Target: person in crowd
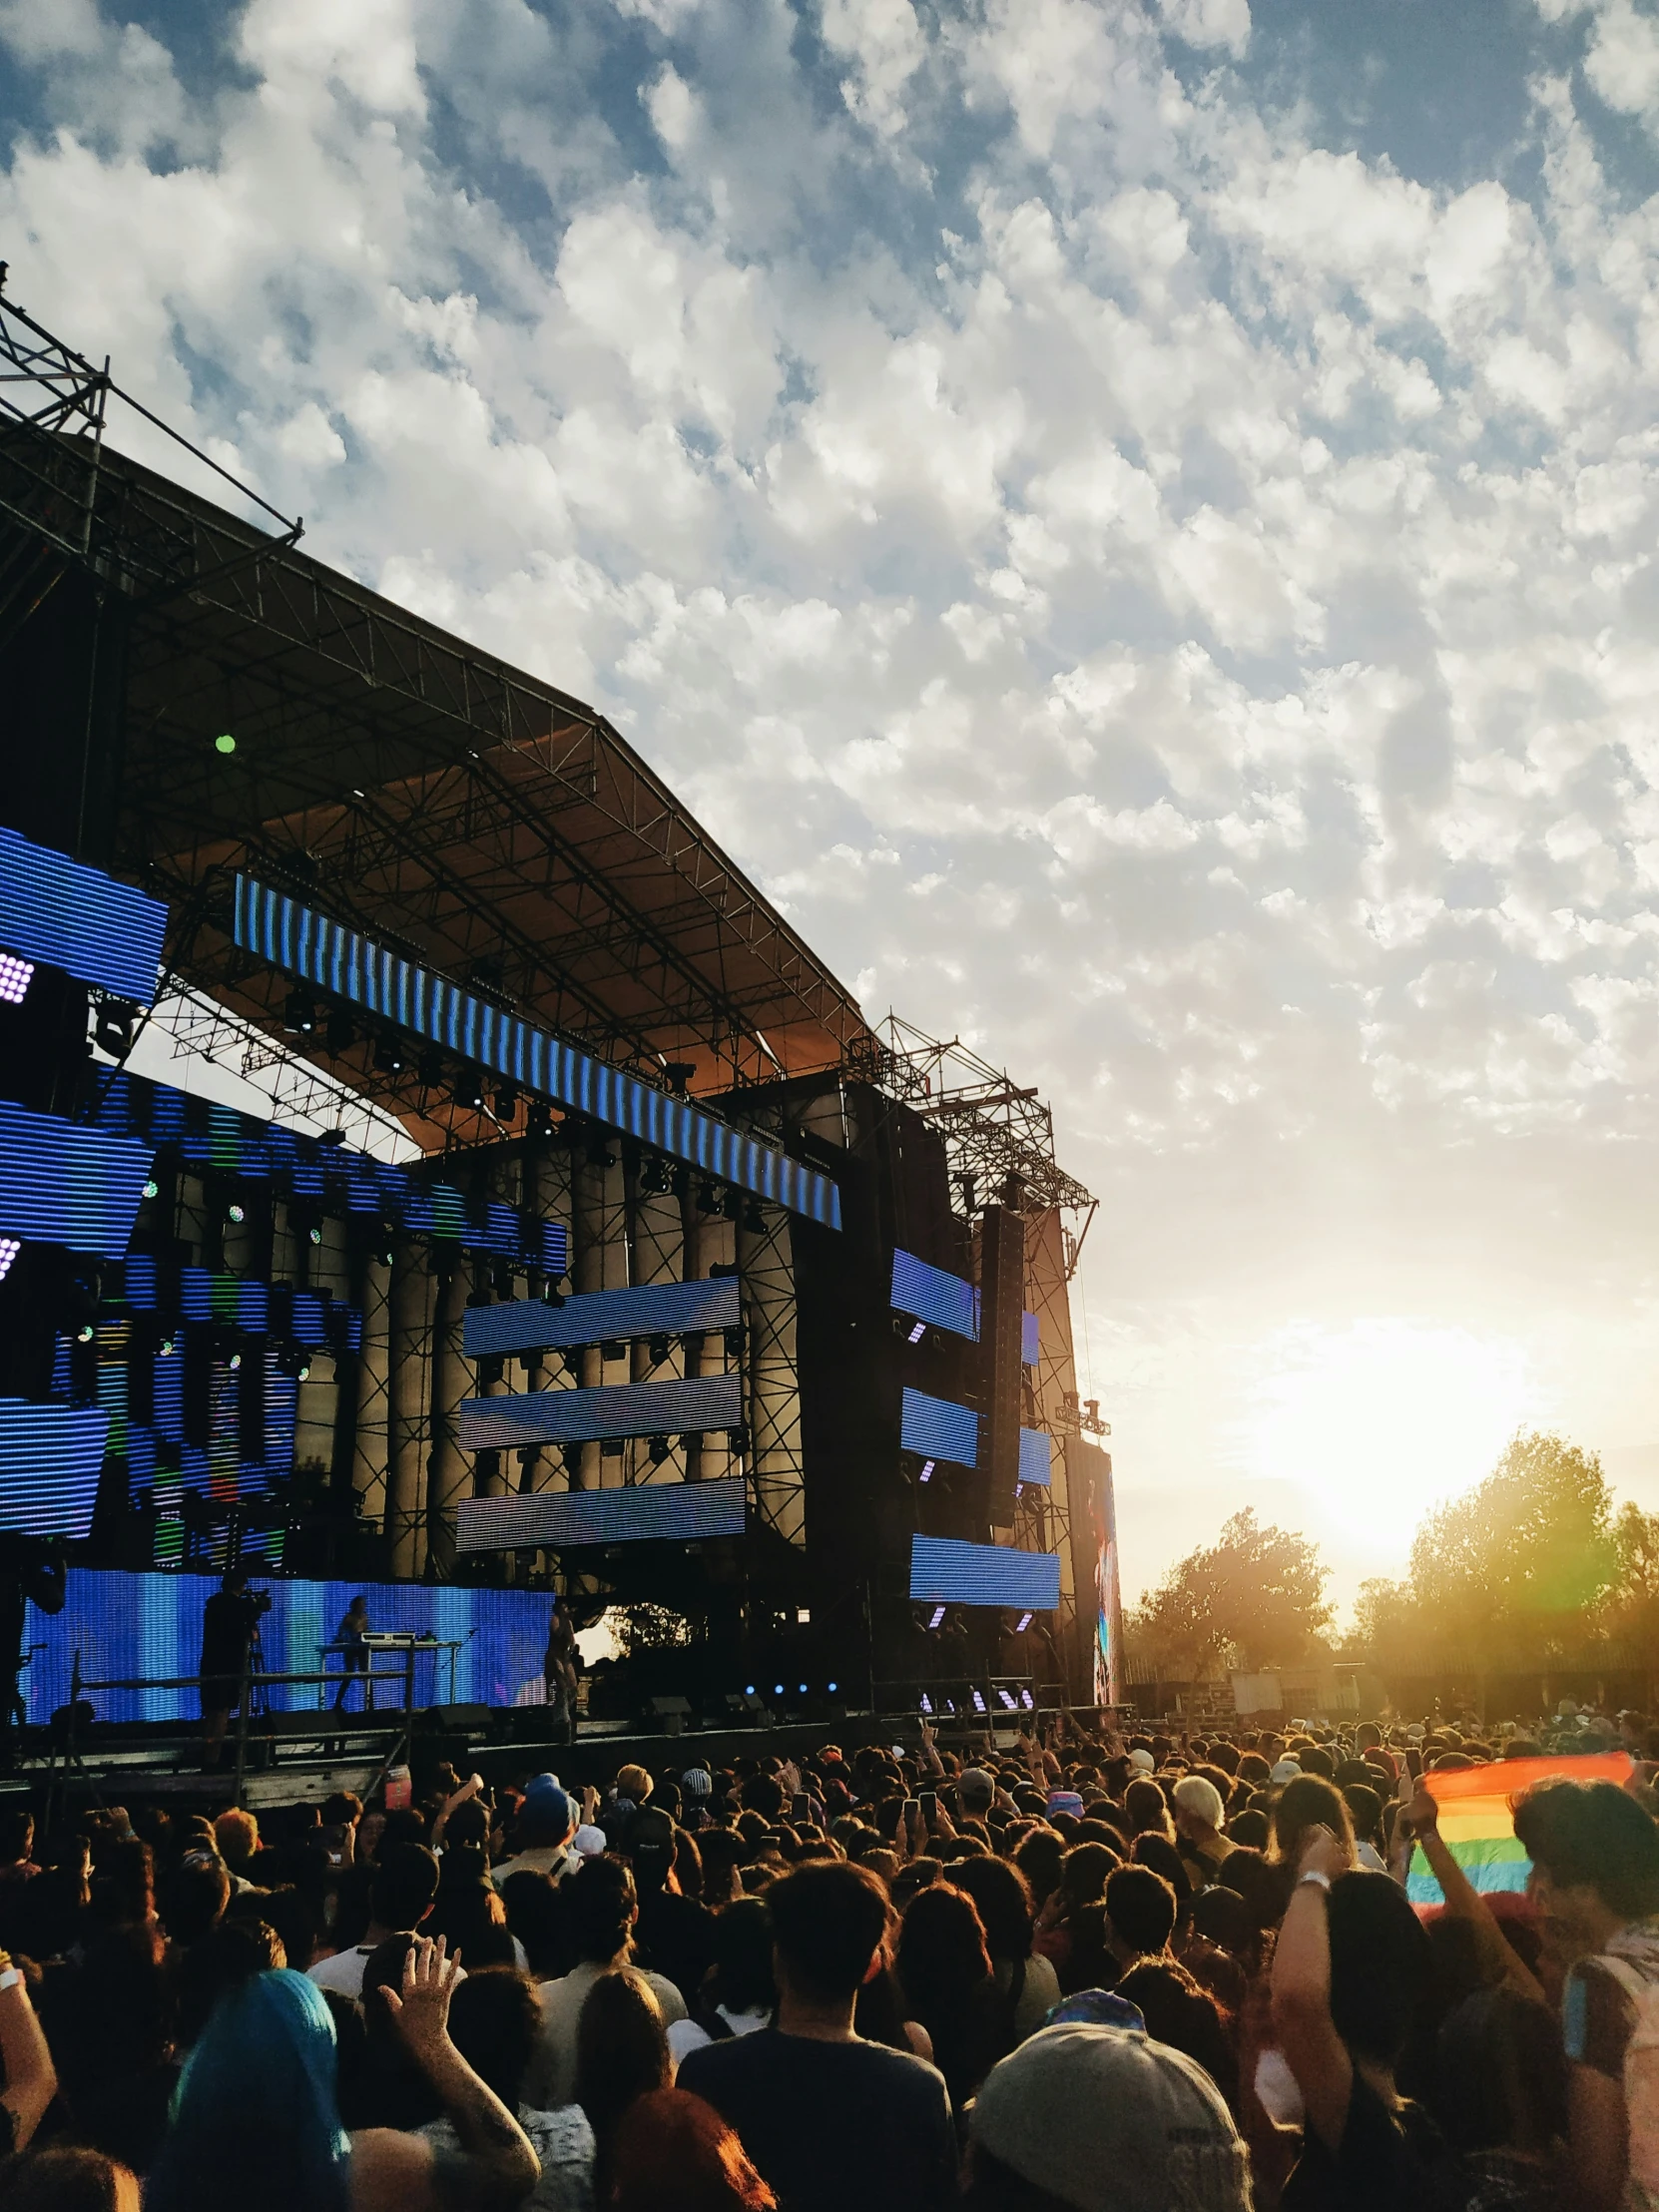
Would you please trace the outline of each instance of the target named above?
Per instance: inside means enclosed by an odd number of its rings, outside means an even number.
[[[1505,1984],[1492,1984],[1474,1991],[1450,2012],[1438,2031],[1433,2108],[1446,2139],[1459,2156],[1462,2178],[1470,2191],[1464,2212],[1559,2212],[1569,2179],[1567,2066],[1557,2025],[1546,2005]]]
[[[1199,1774],[1187,1774],[1173,1785],[1173,1817],[1178,1848],[1200,1886],[1216,1883],[1221,1868],[1234,1847],[1223,1833],[1226,1815],[1224,1801],[1214,1782]]]
[[[1628,2064],[1637,2027],[1652,2035],[1659,1998],[1659,1829],[1628,1793],[1610,1783],[1540,1782],[1521,1799],[1514,1812],[1514,1832],[1531,1862],[1527,1892],[1540,1921],[1546,1952],[1568,1961],[1562,2000],[1563,2044],[1568,2067],[1569,2161],[1584,2212],[1613,2212],[1635,2188],[1659,2202],[1659,2081],[1641,2071],[1642,2105],[1633,2111],[1627,2099]]]
[[[457,1969],[440,1945],[416,1936],[405,1947],[400,1989],[377,1991],[375,2002],[389,2006],[399,2034],[453,2126],[460,2150],[447,2152],[418,2134],[380,2128],[345,2134],[336,2104],[334,2023],[321,1988],[289,1970],[260,1975],[219,2007],[182,2080],[171,2126],[145,2190],[145,2212],[219,2212],[226,2203],[248,2212],[455,2212],[516,2204],[528,2195],[538,2176],[537,2156],[515,2117],[458,2053],[446,2026]]]
[[[523,1974],[510,1970],[472,1972],[455,1986],[451,1999],[448,2031],[459,2053],[507,2108],[515,2114],[538,2159],[541,2173],[526,2203],[529,2212],[590,2212],[594,2202],[595,2138],[588,2116],[579,2102],[551,2111],[537,2110],[523,2101],[523,2087],[541,2023],[533,1987]],[[445,2116],[426,2123],[420,2132],[441,2152],[454,2153],[461,2148],[452,2120]]]
[[[890,1934],[891,1908],[880,1883],[862,1867],[816,1861],[798,1868],[769,1889],[779,2002],[776,2026],[689,2053],[682,2065],[680,2086],[707,2099],[731,2123],[765,2182],[792,2212],[941,2212],[955,2197],[956,2137],[943,2075],[916,2057],[859,2039],[852,2019],[859,1986],[883,1958]]]
[[[576,1806],[550,1773],[536,1776],[526,1788],[519,1810],[513,1854],[493,1869],[492,1878],[499,1889],[516,1873],[540,1872],[556,1883],[566,1879],[570,1871],[570,1846],[578,1824]]]
[[[960,2112],[992,2063],[1013,2045],[1011,2010],[997,1993],[981,1920],[970,1896],[951,1885],[940,1881],[917,1893],[906,1907],[900,1923],[895,1961],[906,2014],[927,2029],[934,2064],[943,2072],[953,2107]]]
[[[366,1964],[379,1945],[395,1936],[413,1936],[431,1912],[438,1885],[438,1864],[432,1852],[419,1844],[403,1843],[392,1846],[373,1873],[369,1893],[369,1923],[361,1942],[317,1961],[307,1972],[316,1986],[353,1996],[360,1995]]]
[[[1358,1866],[1358,1853],[1347,1803],[1331,1781],[1298,1772],[1288,1779],[1272,1811],[1269,1864],[1273,1869],[1274,1920],[1282,1918],[1299,1875],[1305,1839],[1318,1827],[1334,1838],[1348,1868]]]
[[[1082,1908],[1100,1901],[1109,1875],[1120,1862],[1118,1853],[1108,1844],[1085,1841],[1064,1854],[1057,1884],[1038,1915],[1032,1949],[1052,1962],[1064,1988],[1068,1985],[1067,1967],[1073,1943],[1072,1922]]]
[[[369,1665],[369,1653],[365,1638],[369,1623],[366,1594],[354,1595],[337,1627],[334,1641],[341,1658],[341,1675],[333,1705],[334,1712],[344,1710],[354,1677],[360,1680],[362,1694],[361,1701],[364,1711],[373,1709],[373,1680]]]
[[[1030,1889],[1018,1867],[1002,1857],[966,1859],[952,1867],[951,1881],[974,1901],[983,1926],[997,1991],[1008,2011],[1010,2044],[1036,2031],[1060,1996],[1059,1982],[1051,1960],[1033,1953],[1034,1913]]]
[[[636,1938],[642,1961],[674,1982],[688,2005],[693,2001],[713,1958],[715,1915],[696,1895],[687,1894],[688,1881],[701,1888],[701,1867],[696,1842],[655,1802],[639,1811],[628,1825],[627,1853],[640,1903]]]
[[[674,2074],[662,2011],[650,1987],[637,1977],[614,1969],[598,1976],[584,1998],[577,2034],[575,2100],[590,2125],[594,2146],[594,2185],[597,2202],[607,2202],[616,2146],[632,2106],[639,2097],[668,2086]]]
[[[240,1708],[251,1652],[258,1637],[262,1603],[249,1590],[247,1573],[233,1569],[223,1575],[220,1589],[204,1606],[203,1635],[199,1670],[204,1769],[212,1772],[220,1763],[231,1716]]]
[[[1183,2053],[1131,2028],[1077,2023],[1045,2027],[993,2067],[981,2087],[970,2115],[964,2205],[968,2212],[1252,2212],[1248,2153],[1222,2097],[1204,2072]]]
[[[668,2030],[669,2050],[677,2065],[695,2048],[755,2032],[769,2023],[777,2000],[772,1965],[772,1927],[770,1911],[761,1898],[742,1898],[724,1907],[713,1923],[713,1964],[693,1999],[689,2017],[673,2024]]]
[[[634,2102],[613,2156],[609,2202],[612,2212],[776,2212],[777,2200],[748,2157],[735,2130],[704,2100],[676,2087],[649,2091]]]
[[[214,1824],[217,1847],[237,1891],[263,1887],[265,1878],[260,1865],[262,1858],[269,1862],[273,1855],[263,1850],[257,1816],[245,1809],[231,1808],[219,1815]]]
[[[543,2019],[525,2093],[536,2108],[545,2110],[570,2103],[575,2097],[579,2023],[589,1991],[604,1974],[619,1972],[650,1991],[666,2024],[686,2018],[688,2009],[674,1982],[632,1962],[633,1936],[637,1918],[637,1899],[632,1874],[623,1860],[608,1856],[585,1862],[565,1886],[565,1928],[575,1962],[563,1977],[541,1983],[536,1992]]]
[[[0,2206],[7,2212],[142,2212],[139,2177],[102,2152],[83,2146],[53,2145],[6,2159],[0,2166]]]

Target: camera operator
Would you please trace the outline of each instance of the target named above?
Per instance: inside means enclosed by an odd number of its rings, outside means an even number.
[[[223,1576],[219,1593],[208,1600],[204,1610],[202,1655],[200,1665],[201,1702],[204,1725],[204,1771],[216,1770],[220,1762],[230,1717],[241,1703],[252,1648],[259,1637],[259,1621],[272,1604],[269,1592],[250,1593],[247,1574],[234,1569]]]

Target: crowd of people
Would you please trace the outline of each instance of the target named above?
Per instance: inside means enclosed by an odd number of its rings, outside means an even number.
[[[1386,2211],[1593,2212],[1659,2204],[1659,1816],[1645,1720],[1576,1714],[1550,1723],[1562,1771],[1516,1791],[1513,1828],[1531,1866],[1524,1899],[1476,1895],[1441,1830],[1433,1775],[1544,1751],[1544,1732],[1440,1724],[1184,1735],[1067,1729],[1002,1747],[870,1746],[620,1770],[603,1794],[541,1774],[495,1790],[445,1769],[409,1808],[367,1810],[349,1795],[253,1814],[90,1813],[38,1837],[27,1813],[0,1813],[0,2211],[444,2212],[523,2205],[552,2212],[1158,2212]],[[1573,1778],[1570,1754],[1625,1743],[1634,1758],[1628,1783]],[[1404,1887],[1414,1851],[1440,1884],[1444,1906],[1424,1912]]]

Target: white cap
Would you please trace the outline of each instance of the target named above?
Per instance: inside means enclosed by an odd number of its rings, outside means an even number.
[[[1144,1748],[1137,1748],[1129,1753],[1129,1763],[1139,1774],[1150,1775],[1155,1771],[1156,1763],[1152,1754]]]

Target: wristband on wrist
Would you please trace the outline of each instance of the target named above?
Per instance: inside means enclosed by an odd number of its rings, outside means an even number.
[[[1329,1893],[1331,1886],[1331,1878],[1322,1871],[1310,1869],[1300,1875],[1297,1886],[1316,1886]]]
[[[21,1970],[14,1965],[8,1965],[4,1970],[0,1970],[0,1993],[20,1984],[25,1980]]]

